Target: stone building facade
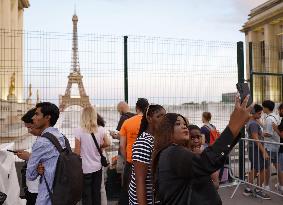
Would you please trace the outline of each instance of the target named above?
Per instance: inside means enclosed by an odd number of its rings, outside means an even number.
[[[0,3],[0,99],[5,100],[7,99],[9,92],[9,85],[11,84],[10,80],[15,72],[15,95],[18,102],[23,102],[23,64],[24,57],[23,32],[23,19],[24,9],[30,7],[29,0],[1,0]]]
[[[283,73],[283,0],[270,0],[251,10],[248,20],[243,26],[241,31],[245,33],[246,49],[246,67],[247,79],[250,79],[250,74],[251,70],[255,72],[268,73]],[[277,76],[267,76],[253,75],[253,97],[255,102],[261,102],[266,99],[270,99],[276,102],[279,102],[283,100],[283,77]],[[249,45],[252,49],[252,68],[250,65],[250,50]]]

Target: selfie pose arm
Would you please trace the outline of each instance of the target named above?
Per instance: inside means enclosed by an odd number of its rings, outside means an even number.
[[[236,100],[235,108],[230,117],[230,120],[228,125],[219,138],[214,144],[213,146],[207,148],[199,155],[194,154],[189,151],[185,148],[181,146],[175,146],[171,152],[168,156],[171,163],[172,161],[172,167],[176,174],[182,177],[189,178],[195,176],[205,176],[211,174],[217,170],[222,167],[228,154],[239,140],[238,135],[241,129],[249,119],[252,106],[246,107],[248,100],[247,96],[241,105],[240,101],[238,97]],[[184,166],[185,163],[188,166]]]

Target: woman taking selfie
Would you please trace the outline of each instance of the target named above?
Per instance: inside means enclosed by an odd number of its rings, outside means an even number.
[[[187,143],[190,138],[188,127],[185,118],[181,115],[173,113],[169,113],[165,115],[160,123],[159,128],[155,136],[153,159],[154,187],[156,191],[156,198],[161,201],[162,205],[221,205],[222,203],[220,198],[209,176],[224,164],[226,157],[239,139],[237,137],[241,128],[242,128],[249,119],[251,107],[246,108],[248,96],[241,105],[239,98],[237,98],[234,110],[230,117],[230,120],[228,125],[219,138],[212,146],[207,148],[200,154],[195,154],[186,148]]]
[[[149,105],[146,111],[143,115],[137,140],[133,146],[133,163],[132,170],[131,179],[129,187],[129,204],[132,205],[138,204],[139,205],[144,205],[153,204],[152,178],[151,169],[151,159],[153,148],[154,140],[154,136],[157,128],[162,118],[166,113],[164,108],[160,105]]]

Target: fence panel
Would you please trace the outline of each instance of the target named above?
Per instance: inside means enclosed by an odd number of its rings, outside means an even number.
[[[281,196],[283,197],[283,191],[279,191],[279,181],[280,177],[282,178],[282,153],[277,152],[265,151],[268,157],[264,157],[263,153],[258,147],[258,143],[262,144],[264,148],[272,146],[278,148],[283,145],[283,143],[275,142],[270,142],[266,140],[257,140],[245,138],[240,139],[244,142],[246,148],[243,153],[240,153],[243,157],[245,165],[245,169],[241,171],[244,172],[239,174],[239,154],[236,148],[232,151],[229,157],[229,170],[230,176],[238,182],[238,185],[235,190],[231,197],[233,197],[238,188],[239,184],[244,184],[252,189],[254,195],[256,195],[256,192],[254,192],[254,189],[260,190]],[[245,178],[240,179],[241,174]],[[267,185],[269,186],[267,189]]]
[[[237,81],[237,52],[236,43],[224,42],[211,42],[195,40],[137,36],[128,36],[128,59],[129,105],[134,113],[136,98],[147,97],[151,103],[159,103],[165,106],[168,112],[178,112],[188,117],[190,122],[202,126],[201,115],[203,111],[210,111],[212,115],[212,122],[218,129],[223,130],[228,122],[230,114],[233,108],[235,92],[235,85]],[[0,30],[0,51],[1,97],[1,134],[0,143],[7,142],[16,142],[16,148],[30,149],[35,137],[29,136],[20,119],[26,111],[40,101],[50,101],[59,106],[66,91],[68,77],[72,70],[72,48],[73,38],[71,33],[62,33],[39,31],[14,31]],[[80,72],[86,93],[89,97],[90,103],[96,105],[98,112],[105,118],[107,129],[115,129],[119,118],[116,108],[117,103],[124,99],[124,53],[123,36],[119,36],[96,34],[78,34],[78,49]],[[71,140],[73,147],[73,129],[79,126],[81,107],[75,105],[67,108],[62,113],[56,126]],[[70,91],[72,97],[79,97],[78,87],[74,84]],[[7,98],[10,91],[11,97]]]

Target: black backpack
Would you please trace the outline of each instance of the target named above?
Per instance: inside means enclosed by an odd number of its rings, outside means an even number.
[[[82,196],[83,180],[82,161],[80,156],[72,152],[68,139],[64,136],[66,149],[63,149],[58,140],[55,136],[50,133],[46,133],[41,136],[49,139],[56,148],[60,154],[58,158],[54,180],[53,185],[53,190],[51,190],[47,183],[45,176],[43,175],[49,194],[51,199],[52,205],[75,205],[80,201]]]

